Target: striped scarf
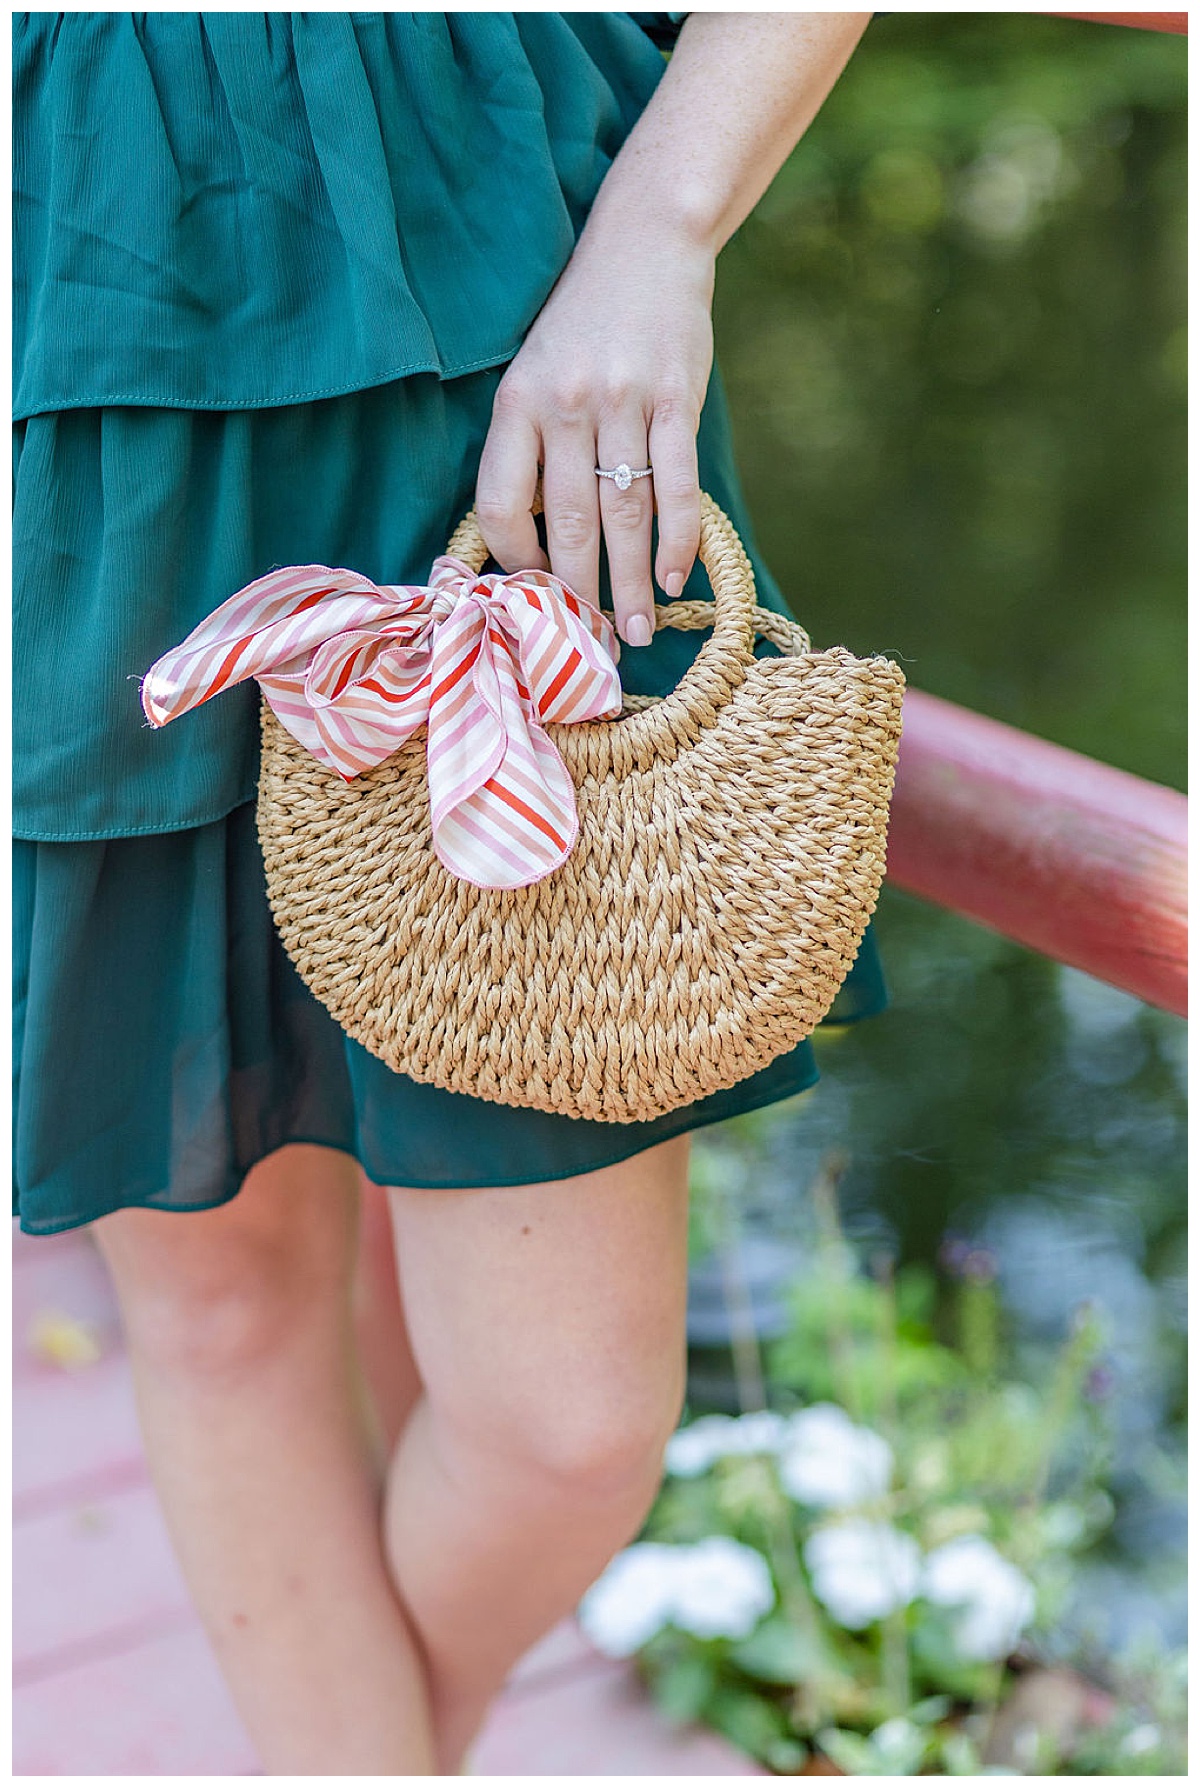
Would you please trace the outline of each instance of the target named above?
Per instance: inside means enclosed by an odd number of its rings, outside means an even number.
[[[547,571],[479,575],[457,557],[436,558],[427,585],[377,585],[356,572],[319,565],[283,566],[238,591],[149,669],[141,684],[142,706],[152,726],[160,726],[252,676],[281,723],[312,755],[348,780],[382,763],[422,725],[428,725],[427,762],[434,852],[449,871],[479,887],[525,887],[557,869],[571,852],[578,830],[574,785],[542,724],[614,718],[620,712],[619,643],[610,619]]]

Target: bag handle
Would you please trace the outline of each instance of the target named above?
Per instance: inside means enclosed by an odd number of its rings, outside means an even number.
[[[790,654],[809,650],[808,637],[797,624],[756,604],[753,571],[734,524],[707,492],[701,491],[700,557],[713,590],[714,602],[690,600],[655,606],[656,624],[692,630],[711,626],[712,632],[674,690],[664,697],[626,696],[620,720],[547,726],[569,772],[576,781],[587,775],[621,774],[633,768],[644,768],[657,757],[673,757],[679,748],[692,742],[701,728],[711,726],[753,662],[753,640],[759,631]],[[472,508],[455,529],[446,551],[481,572],[489,554]],[[543,506],[540,476],[531,509],[539,514]]]

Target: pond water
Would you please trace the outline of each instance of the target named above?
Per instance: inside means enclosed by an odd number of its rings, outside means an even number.
[[[758,544],[815,642],[895,654],[912,683],[1155,780],[1182,787],[1185,710],[1184,348],[1185,40],[1032,15],[921,15],[878,18],[812,132],[721,258],[717,343]],[[756,1120],[706,1133],[706,1146],[740,1154],[746,1223],[802,1245],[807,1185],[830,1148],[849,1156],[840,1196],[848,1228],[902,1258],[936,1259],[950,1233],[992,1248],[1014,1333],[1035,1343],[1061,1334],[1083,1298],[1107,1310],[1111,1345],[1096,1392],[1111,1399],[1120,1440],[1117,1526],[1083,1584],[1075,1620],[1110,1644],[1146,1620],[1181,1638],[1185,1025],[937,909],[886,889],[876,923],[893,1001],[887,1015],[820,1040],[821,1086]]]

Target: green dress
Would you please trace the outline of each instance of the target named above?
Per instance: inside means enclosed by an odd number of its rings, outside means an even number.
[[[154,733],[141,716],[137,678],[227,596],[278,563],[351,565],[379,582],[420,582],[470,503],[497,382],[568,258],[604,174],[661,76],[675,14],[433,13],[198,14],[19,14],[15,20],[14,648],[15,1202],[25,1230],[50,1234],[128,1205],[197,1210],[229,1200],[254,1162],[289,1141],[319,1142],[353,1153],[376,1182],[434,1187],[514,1185],[584,1173],[678,1133],[795,1094],[817,1078],[807,1042],[734,1087],[648,1124],[586,1123],[463,1097],[398,1076],[346,1037],[293,971],[271,923],[254,829],[258,692],[251,682]],[[767,606],[787,606],[757,553],[734,466],[720,376],[714,371],[698,435],[701,480],[739,526]],[[620,660],[627,689],[664,694],[699,650],[700,636],[667,630]],[[886,999],[870,933],[830,1018],[841,1023],[880,1009]],[[712,595],[698,566],[683,595]]]

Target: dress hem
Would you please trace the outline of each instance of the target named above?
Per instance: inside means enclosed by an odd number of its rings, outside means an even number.
[[[38,416],[72,410],[129,407],[221,413],[286,407],[293,404],[323,401],[390,384],[418,375],[433,374],[444,383],[509,362],[519,351],[523,338],[512,345],[461,364],[446,365],[439,360],[424,359],[373,375],[360,374],[327,387],[265,397],[209,398],[165,396],[161,393],[111,394],[61,397],[14,405],[13,424]]]
[[[140,1203],[114,1206],[91,1217],[41,1224],[27,1224],[19,1209],[13,1208],[22,1233],[33,1237],[54,1235],[89,1226],[124,1209],[159,1210],[184,1214],[219,1208],[235,1200],[247,1176],[259,1163],[285,1147],[295,1145],[328,1147],[356,1161],[371,1183],[384,1187],[396,1185],[431,1191],[504,1189],[546,1182],[530,1181],[527,1177],[491,1178],[474,1182],[430,1180],[376,1173],[364,1158],[364,1151],[319,1136],[292,1136],[259,1155],[242,1170],[232,1188],[210,1200],[187,1204],[166,1204]],[[684,1108],[680,1122],[661,1134],[614,1153],[606,1152],[600,1157],[556,1177],[560,1179],[575,1178],[619,1163],[688,1131],[707,1127],[771,1104],[780,1104],[811,1091],[821,1078],[818,1070],[789,1093],[768,1092],[732,1112],[688,1122]]]
[[[70,832],[33,830],[18,824],[13,824],[11,836],[16,841],[37,844],[115,843],[128,838],[151,837],[177,834],[219,823],[241,807],[256,803],[259,789],[254,785],[249,793],[235,798],[206,817],[128,827],[115,831],[106,828],[98,831]]]

